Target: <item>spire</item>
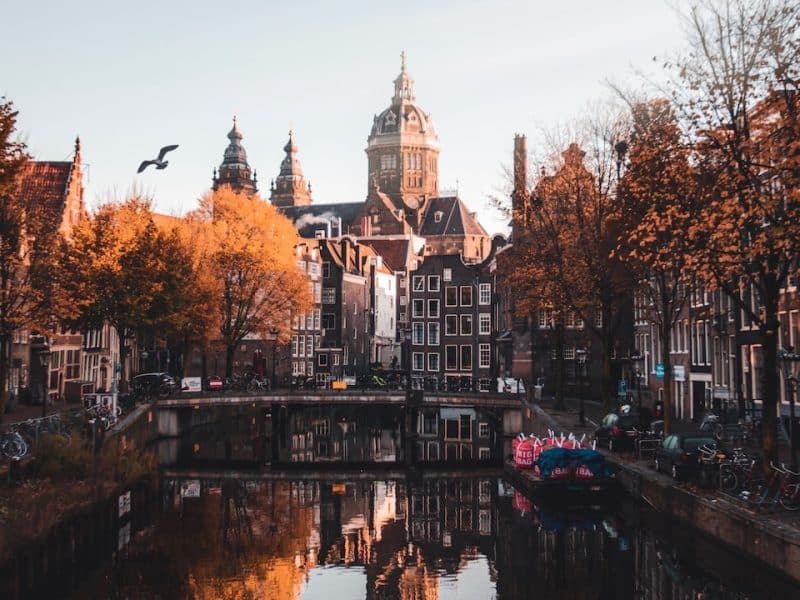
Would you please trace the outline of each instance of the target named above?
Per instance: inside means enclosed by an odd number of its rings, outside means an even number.
[[[251,170],[247,161],[247,154],[241,143],[243,136],[238,124],[238,117],[234,115],[232,128],[228,134],[229,144],[224,153],[223,161],[219,168],[218,177],[215,173],[213,180],[213,189],[217,190],[220,185],[228,185],[237,191],[245,191],[252,194],[257,191],[255,179],[251,177]]]
[[[293,129],[290,129],[288,134],[289,138],[283,149],[286,154],[280,165],[280,171],[271,188],[270,199],[273,205],[282,207],[307,205],[311,203],[310,189],[305,180],[298,154],[299,148],[295,140]]]
[[[80,140],[79,136],[76,136],[74,148],[75,149],[73,163],[80,163],[81,157],[81,147]]]
[[[415,99],[413,89],[413,80],[406,70],[406,55],[403,50],[401,53],[401,71],[397,78],[394,81],[394,90],[393,103],[399,103],[405,100],[406,101],[414,102]]]

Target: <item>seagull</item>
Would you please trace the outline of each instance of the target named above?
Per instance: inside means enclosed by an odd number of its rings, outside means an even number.
[[[156,165],[156,169],[164,169],[168,166],[168,161],[163,160],[165,155],[169,152],[178,148],[178,145],[171,145],[160,148],[158,156],[155,160],[146,160],[141,163],[138,169],[137,173],[142,173],[149,165]]]

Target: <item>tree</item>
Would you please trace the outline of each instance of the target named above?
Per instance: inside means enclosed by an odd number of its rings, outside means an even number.
[[[226,350],[226,376],[231,376],[235,349],[246,336],[254,335],[266,336],[275,330],[280,340],[285,341],[289,335],[292,316],[309,310],[311,305],[309,283],[296,267],[294,248],[298,235],[291,222],[260,197],[236,193],[226,186],[201,198],[200,206],[189,218],[194,225],[208,279],[215,286],[213,306],[217,313],[220,338]]]
[[[642,316],[656,327],[660,339],[662,360],[664,367],[664,432],[671,432],[671,364],[672,332],[686,303],[691,283],[687,266],[690,259],[690,247],[685,235],[698,209],[694,170],[690,163],[691,148],[686,144],[670,104],[664,98],[648,102],[635,104],[632,109],[634,127],[632,133],[628,165],[619,185],[618,196],[624,215],[625,227],[617,242],[616,254],[638,275],[637,295],[644,309]]]
[[[776,457],[776,427],[779,381],[777,369],[778,311],[780,296],[789,276],[797,269],[800,244],[800,200],[797,181],[800,176],[800,125],[798,121],[798,83],[800,79],[800,4],[762,0],[704,0],[685,17],[690,51],[672,66],[675,78],[666,90],[697,144],[693,159],[701,176],[703,207],[687,232],[692,243],[691,265],[700,281],[727,294],[762,335],[764,452],[768,458]]]
[[[549,265],[545,273],[564,302],[558,308],[562,313],[568,309],[575,311],[586,327],[600,343],[602,364],[601,390],[605,403],[615,394],[612,365],[613,357],[619,352],[628,352],[627,342],[623,340],[624,314],[628,308],[633,282],[628,269],[613,253],[622,223],[622,212],[616,197],[616,188],[621,172],[622,163],[629,126],[627,115],[604,106],[589,108],[589,114],[571,135],[581,140],[586,151],[573,142],[561,154],[553,174],[542,173],[532,195],[529,221],[542,239],[537,244],[546,244]],[[555,148],[564,146],[557,142],[550,145]]]
[[[4,415],[8,394],[11,343],[15,332],[39,326],[46,330],[49,319],[51,295],[49,291],[53,278],[53,266],[58,237],[58,215],[23,197],[21,187],[28,159],[25,144],[14,139],[17,115],[11,102],[0,97],[0,421]]]
[[[64,241],[60,268],[59,287],[59,317],[69,325],[80,330],[99,328],[107,321],[117,332],[122,370],[120,375],[121,389],[126,390],[127,378],[126,368],[127,342],[142,331],[153,328],[164,322],[172,307],[163,302],[165,288],[169,279],[169,265],[172,258],[164,252],[166,239],[158,230],[154,222],[149,200],[135,195],[120,204],[107,203],[100,206],[92,218],[81,221],[74,229],[69,240]]]

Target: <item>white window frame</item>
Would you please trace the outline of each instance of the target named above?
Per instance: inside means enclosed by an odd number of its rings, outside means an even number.
[[[427,359],[428,361],[428,371],[433,372],[440,372],[440,354],[437,352],[428,353]]]
[[[491,348],[490,344],[486,343],[482,343],[478,345],[479,353],[479,368],[490,368],[491,364]]]
[[[425,344],[425,333],[424,322],[418,321],[420,322],[412,322],[412,345],[420,346]],[[417,334],[421,334],[418,336]]]
[[[423,371],[425,367],[425,354],[422,352],[412,352],[412,370],[417,371]]]
[[[425,276],[421,275],[414,275],[412,278],[412,292],[425,292]]]
[[[442,275],[442,279],[444,282],[448,282],[452,281],[452,269],[450,268],[444,268],[443,271]]]
[[[321,303],[331,305],[336,303],[336,288],[332,287],[323,287],[321,297]]]
[[[440,343],[440,339],[441,335],[440,326],[439,322],[428,322],[428,345],[433,346],[438,346]]]
[[[440,277],[437,275],[428,275],[428,290],[426,291],[433,292],[440,292]]]
[[[420,298],[413,298],[412,301],[412,318],[425,318],[425,300]]]
[[[438,319],[441,315],[440,304],[440,300],[437,298],[433,299],[428,299],[427,303],[428,313],[428,318],[434,318]],[[431,310],[434,305],[436,308],[435,310]]]
[[[478,331],[479,335],[487,335],[491,334],[491,313],[479,313],[479,329]]]
[[[479,305],[491,305],[491,283],[479,283]]]
[[[471,285],[465,286],[460,286],[459,291],[459,305],[463,307],[469,307],[473,306],[473,289]],[[469,298],[469,302],[465,302],[464,299],[465,291],[467,291]]]

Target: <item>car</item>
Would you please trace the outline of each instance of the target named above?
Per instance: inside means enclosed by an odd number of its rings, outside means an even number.
[[[632,448],[642,426],[642,424],[638,414],[621,414],[618,412],[613,412],[606,415],[602,420],[599,427],[595,430],[594,435],[598,445],[606,445],[610,451],[623,448]]]
[[[136,395],[151,396],[167,396],[179,389],[176,381],[172,376],[167,373],[159,372],[153,372],[151,373],[142,373],[132,378],[131,383],[132,390]]]
[[[674,480],[678,480],[695,476],[700,470],[700,447],[714,447],[719,454],[726,455],[727,453],[712,435],[702,432],[684,432],[667,435],[656,449],[655,458],[655,468],[657,472],[664,472],[670,474]]]

